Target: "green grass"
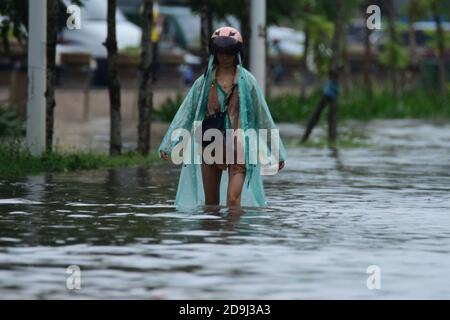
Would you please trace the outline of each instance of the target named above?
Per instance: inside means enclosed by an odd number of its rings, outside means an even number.
[[[450,118],[449,99],[436,92],[421,89],[412,91],[405,91],[396,97],[389,89],[379,89],[373,92],[369,92],[363,88],[355,88],[350,92],[344,93],[339,97],[338,106],[338,117],[341,119],[355,119],[360,120],[383,119],[420,118],[425,119]],[[301,102],[296,94],[286,94],[267,99],[270,110],[275,122],[306,122],[322,96],[320,90],[311,94]],[[158,120],[168,122],[172,120],[182,101],[183,96],[178,96],[174,99],[169,97],[161,107],[154,111],[153,120]],[[326,119],[324,114],[322,120]]]
[[[343,117],[357,119],[368,120],[376,118],[388,118],[392,119],[411,118],[450,118],[450,109],[448,107],[449,99],[436,92],[428,92],[424,90],[420,90],[403,92],[397,97],[388,91],[384,90],[374,93],[370,93],[364,90],[359,90],[350,94],[343,95],[341,111]]]
[[[424,90],[406,91],[395,97],[389,90],[381,90],[371,93],[363,89],[359,89],[348,93],[344,93],[339,97],[338,106],[338,117],[341,119],[356,119],[360,120],[416,118],[427,119],[450,118],[449,99],[435,92],[428,92]],[[309,117],[320,99],[321,92],[315,92],[303,101],[299,101],[298,97],[294,95],[284,95],[268,99],[268,103],[275,122],[305,122]],[[323,115],[322,120],[327,119]]]
[[[161,161],[152,149],[149,156],[143,156],[135,152],[128,152],[121,155],[112,157],[105,153],[99,153],[91,151],[82,151],[74,153],[61,152],[45,153],[40,156],[33,156],[26,150],[23,141],[15,139],[0,141],[0,177],[21,176],[34,173],[47,172],[61,172],[86,169],[94,169],[132,166],[147,165]]]

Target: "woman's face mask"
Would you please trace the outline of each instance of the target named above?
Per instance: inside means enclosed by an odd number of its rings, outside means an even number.
[[[222,53],[217,53],[216,56],[217,60],[220,65],[227,66],[235,65],[235,59],[236,59],[235,55],[233,55]]]

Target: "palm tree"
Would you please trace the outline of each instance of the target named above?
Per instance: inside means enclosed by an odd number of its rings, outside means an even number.
[[[150,37],[153,19],[153,0],[143,0],[143,9],[141,13],[142,39],[141,37],[141,62],[140,67],[141,77],[139,89],[138,108],[139,108],[138,131],[138,150],[141,154],[146,155],[148,154],[150,147],[150,135],[151,113],[153,105],[153,90],[151,78],[152,52],[152,43]]]
[[[210,6],[207,2],[203,2],[201,9],[201,37],[202,55],[203,65],[207,65],[208,61],[208,46],[209,40],[213,31],[213,15],[212,10]]]
[[[46,151],[51,153],[53,142],[54,115],[55,101],[55,65],[56,47],[58,27],[58,22],[59,0],[47,0],[47,38],[46,51],[47,59],[46,82],[46,90],[45,94],[46,98]]]
[[[304,37],[304,45],[302,57],[300,64],[300,73],[304,78],[308,71],[307,60],[309,52],[311,33],[309,19],[308,20],[311,10],[311,1],[306,1],[303,6],[303,17],[304,23],[303,27]],[[300,97],[300,102],[305,100],[306,92],[306,85],[305,80],[300,80],[300,92],[299,99]]]
[[[108,80],[109,87],[110,107],[110,155],[119,155],[121,152],[122,141],[121,140],[121,98],[120,85],[117,72],[117,51],[116,28],[116,21],[115,17],[116,13],[116,0],[108,0],[107,15],[107,37],[104,43],[107,50]]]

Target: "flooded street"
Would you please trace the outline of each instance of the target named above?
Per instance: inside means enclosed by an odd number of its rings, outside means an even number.
[[[179,167],[167,164],[144,168],[130,168],[37,175],[14,179],[0,179],[0,298],[37,299],[83,298],[204,299],[336,299],[450,298],[450,129],[450,125],[406,120],[391,120],[366,123],[349,123],[344,126],[361,133],[361,146],[341,148],[337,151],[318,147],[291,147],[285,169],[278,176],[265,177],[265,189],[269,207],[262,209],[246,208],[243,216],[229,215],[224,208],[220,214],[176,211],[173,206],[178,179]],[[81,290],[66,289],[66,267],[76,264],[81,270]],[[366,272],[369,266],[376,266],[380,272],[380,290],[369,290],[366,283],[369,276]],[[295,136],[301,133],[297,125],[285,126],[285,134]]]

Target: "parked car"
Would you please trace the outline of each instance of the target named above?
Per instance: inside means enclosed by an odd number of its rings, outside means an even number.
[[[91,68],[95,70],[94,77],[94,83],[97,85],[105,85],[107,82],[107,64],[106,60],[107,56],[107,52],[106,48],[103,44],[107,36],[107,0],[97,0],[93,1],[84,1],[80,11],[81,23],[80,29],[75,29],[71,30],[64,25],[61,26],[56,49],[56,62],[59,67],[61,60],[61,54],[66,53],[89,53],[94,59],[95,63],[91,64]],[[116,33],[118,50],[139,45],[141,40],[141,32],[140,28],[126,19],[119,8],[116,12]],[[73,3],[69,0],[63,0],[63,4],[67,7]]]
[[[99,85],[105,85],[107,82],[107,52],[106,48],[103,44],[107,36],[107,0],[84,1],[81,7],[81,28],[70,30],[65,25],[61,26],[61,30],[58,36],[57,53],[57,65],[59,65],[61,60],[61,54],[66,53],[87,53],[91,54],[95,62],[90,67],[95,69],[94,78],[94,84]],[[139,48],[141,43],[141,28],[126,17],[120,8],[116,8],[116,33],[118,50],[122,51],[128,48]],[[200,59],[181,48],[175,43],[166,42],[160,42],[159,50],[161,58],[166,58],[170,61],[179,61],[187,65],[200,63]],[[62,0],[66,7],[73,3],[69,0]],[[138,14],[139,8],[135,8]],[[160,63],[164,63],[163,59]]]

